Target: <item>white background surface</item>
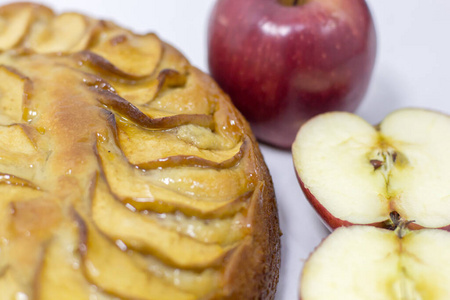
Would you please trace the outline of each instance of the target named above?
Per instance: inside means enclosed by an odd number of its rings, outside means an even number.
[[[421,1],[415,0],[367,0],[375,20],[378,38],[378,54],[372,82],[367,95],[357,113],[372,123],[377,123],[388,113],[400,107],[422,107],[435,109],[450,114],[450,23],[450,0]],[[162,38],[178,48],[200,69],[207,71],[206,57],[206,33],[209,13],[214,3],[214,0],[150,0],[146,1],[130,0],[121,1],[77,0],[47,0],[42,2],[51,6],[58,12],[73,10],[85,13],[96,17],[113,20],[125,27],[130,28],[138,32],[155,32]],[[297,299],[298,281],[303,263],[313,249],[328,233],[305,199],[298,185],[294,171],[290,152],[277,150],[263,145],[262,149],[273,178],[278,201],[281,227],[284,234],[282,238],[282,267],[276,300]]]

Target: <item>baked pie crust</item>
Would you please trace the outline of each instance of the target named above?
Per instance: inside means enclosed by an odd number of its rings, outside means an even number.
[[[194,67],[175,49],[162,41],[154,34],[137,35],[108,21],[100,21],[75,13],[54,14],[48,7],[26,3],[4,5],[0,11],[0,299],[274,299],[280,260],[280,234],[276,204],[270,176],[248,124],[212,79]]]

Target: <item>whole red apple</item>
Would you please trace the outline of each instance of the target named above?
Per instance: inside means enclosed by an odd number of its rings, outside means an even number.
[[[368,87],[376,54],[376,36],[371,14],[364,0],[218,0],[212,12],[209,24],[208,40],[209,66],[212,75],[251,124],[253,131],[259,140],[282,148],[290,148],[300,126],[310,118],[322,112],[336,110],[354,111],[361,101]]]

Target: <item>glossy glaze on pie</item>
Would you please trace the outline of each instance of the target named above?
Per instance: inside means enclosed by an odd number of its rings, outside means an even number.
[[[137,35],[108,21],[100,21],[75,13],[54,14],[49,8],[34,4],[20,3],[0,7],[0,299],[273,299],[276,287],[280,257],[278,217],[271,180],[249,126],[210,77],[192,66],[179,52],[153,34]]]

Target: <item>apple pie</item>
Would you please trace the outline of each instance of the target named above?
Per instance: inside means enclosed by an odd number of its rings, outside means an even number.
[[[1,299],[247,299],[274,299],[280,260],[280,234],[277,210],[271,179],[256,142],[247,123],[212,79],[191,65],[182,54],[153,34],[138,35],[111,22],[98,20],[76,13],[55,14],[51,9],[37,4],[19,3],[0,7],[0,292]]]

